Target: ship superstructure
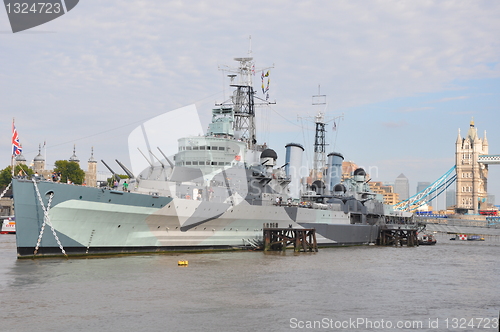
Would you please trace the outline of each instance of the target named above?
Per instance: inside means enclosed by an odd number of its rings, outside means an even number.
[[[252,58],[235,58],[239,64],[236,74],[231,75],[234,92],[229,100],[218,105],[212,111],[212,120],[205,134],[177,138],[177,153],[168,157],[161,148],[148,153],[156,163],[148,159],[149,166],[136,175],[118,162],[130,179],[122,180],[117,188],[95,188],[58,183],[36,179],[13,179],[15,209],[16,213],[18,257],[31,257],[35,255],[86,254],[186,250],[221,249],[255,246],[261,241],[264,225],[298,228],[316,228],[318,245],[368,244],[377,241],[380,225],[397,218],[398,222],[411,222],[411,214],[393,211],[382,203],[374,193],[370,192],[362,169],[357,169],[352,180],[340,184],[342,154],[330,153],[326,170],[327,183],[320,182],[311,191],[301,192],[300,183],[301,152],[305,149],[298,143],[287,144],[286,165],[277,166],[278,153],[265,145],[258,145],[255,127],[254,94],[251,82]],[[45,227],[51,227],[54,233],[44,232]]]

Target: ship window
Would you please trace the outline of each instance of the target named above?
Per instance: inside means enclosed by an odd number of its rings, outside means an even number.
[[[200,146],[199,149],[201,150],[205,150],[205,146]]]
[[[193,160],[192,165],[198,165],[198,161],[194,161]]]
[[[225,149],[225,147],[219,147],[219,151],[220,150],[224,151]]]
[[[206,150],[210,150],[212,148],[210,146],[206,146]]]
[[[225,165],[230,165],[230,162],[225,162]]]
[[[219,162],[218,165],[220,166],[222,166],[226,163],[222,162]]]
[[[212,146],[211,148],[212,150],[216,150],[219,148],[216,146]]]
[[[193,146],[192,149],[195,150],[199,150],[199,147],[197,146]]]
[[[191,165],[191,161],[186,161],[186,165]]]
[[[211,162],[211,165],[217,165],[217,162]]]
[[[187,150],[192,150],[192,147],[191,146],[187,146],[186,149]]]

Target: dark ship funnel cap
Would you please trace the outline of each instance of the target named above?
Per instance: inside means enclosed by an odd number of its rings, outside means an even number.
[[[336,152],[332,152],[328,154],[327,157],[334,156],[340,157],[340,158],[344,159],[343,155],[340,153]]]
[[[277,160],[278,157],[276,152],[274,150],[270,149],[265,149],[261,154],[260,158],[271,158],[275,160]]]
[[[340,183],[335,185],[333,191],[336,192],[341,192],[345,193],[346,192],[346,188],[342,183],[341,185]]]
[[[357,175],[361,176],[365,176],[366,174],[365,170],[362,168],[357,168],[354,172],[354,176],[358,176]]]
[[[297,143],[287,143],[289,144],[285,145],[285,149],[286,148],[290,146],[298,147],[302,149],[304,152],[304,148],[301,144]]]

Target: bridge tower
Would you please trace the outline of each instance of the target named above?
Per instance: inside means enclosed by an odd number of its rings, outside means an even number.
[[[485,130],[484,139],[478,138],[477,129],[472,118],[466,137],[462,139],[459,128],[456,144],[455,158],[456,166],[456,209],[462,209],[473,210],[476,215],[480,211],[478,210],[486,207],[487,201],[487,186],[488,164],[481,162],[479,157],[488,154],[488,143]]]

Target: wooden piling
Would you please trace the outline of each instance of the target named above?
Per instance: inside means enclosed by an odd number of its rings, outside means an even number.
[[[387,226],[381,229],[378,240],[378,244],[386,246],[390,245],[395,246],[403,246],[405,245],[409,247],[418,246],[417,233],[416,227],[387,227]]]
[[[295,252],[306,251],[312,252],[313,251],[318,252],[315,231],[315,229],[302,229],[286,228],[268,227],[264,227],[263,231],[264,243],[264,251],[285,251],[287,247],[293,245],[294,250]]]

